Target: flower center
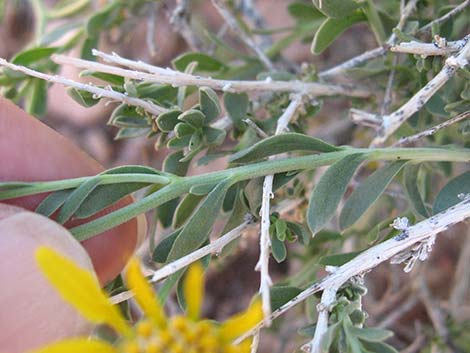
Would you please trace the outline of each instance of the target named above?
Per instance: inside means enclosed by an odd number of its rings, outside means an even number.
[[[168,325],[163,329],[155,326],[150,320],[146,319],[139,322],[135,327],[135,336],[131,338],[125,338],[118,343],[119,352],[124,353],[245,353],[243,347],[233,345],[229,342],[222,340],[219,334],[218,326],[209,321],[204,321],[194,322],[183,316],[175,316],[168,321]]]

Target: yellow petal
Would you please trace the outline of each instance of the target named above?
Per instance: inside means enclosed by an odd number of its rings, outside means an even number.
[[[47,346],[31,352],[29,353],[117,353],[117,350],[111,345],[103,341],[94,340],[90,340],[86,338],[76,338],[74,339],[70,339],[51,344]]]
[[[183,288],[185,301],[187,305],[187,316],[191,319],[195,321],[199,319],[203,299],[204,295],[204,286],[203,269],[201,264],[197,262],[190,266],[184,282],[184,286]]]
[[[163,309],[154,291],[140,270],[140,263],[136,258],[132,258],[128,265],[126,275],[126,281],[129,288],[135,295],[135,298],[139,305],[146,315],[148,317],[154,321],[159,327],[164,327],[166,324],[166,317]]]
[[[222,338],[227,341],[233,340],[254,327],[263,319],[263,316],[261,299],[257,298],[250,306],[246,311],[238,314],[229,319],[221,325],[220,333]]]
[[[131,330],[117,308],[110,303],[107,297],[102,291],[96,278],[92,273],[78,266],[72,261],[59,254],[54,250],[48,247],[42,246],[36,252],[36,260],[41,270],[63,298],[65,300],[76,308],[84,317],[93,322],[100,324],[104,323],[109,325],[121,334],[130,334]]]

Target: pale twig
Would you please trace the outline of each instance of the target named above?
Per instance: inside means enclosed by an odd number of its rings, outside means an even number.
[[[444,39],[446,38],[436,37],[435,43],[425,43],[414,41],[407,42],[403,42],[390,48],[391,52],[413,54],[425,56],[447,56],[462,50],[470,39],[470,35],[468,35],[460,40],[448,42]]]
[[[257,353],[259,345],[260,339],[260,332],[258,329],[253,335],[252,344],[251,342],[250,352],[253,353]]]
[[[339,288],[334,286],[327,288],[323,291],[320,303],[317,306],[318,316],[316,324],[314,336],[312,340],[307,344],[302,347],[302,350],[309,353],[320,353],[321,351],[322,338],[328,329],[328,325],[329,313],[331,307],[336,300],[336,294]]]
[[[391,146],[395,147],[403,145],[413,143],[427,136],[431,136],[440,130],[458,122],[462,120],[466,119],[470,117],[470,111],[467,111],[458,115],[439,124],[431,128],[425,130],[417,134],[405,137],[402,138]]]
[[[0,58],[0,65],[15,71],[21,72],[30,76],[34,77],[53,83],[55,83],[91,93],[98,99],[102,97],[108,98],[114,101],[123,102],[129,105],[143,108],[145,111],[154,115],[158,115],[167,111],[167,109],[145,100],[129,96],[119,92],[114,91],[110,88],[105,89],[94,86],[94,85],[81,83],[55,75],[50,75],[30,69],[26,67],[17,65],[10,63],[4,59]]]
[[[273,196],[272,188],[274,175],[268,175],[264,178],[262,196],[262,203],[260,212],[261,218],[260,243],[260,257],[255,269],[260,272],[260,290],[262,301],[263,313],[266,320],[266,326],[270,326],[271,323],[269,319],[271,312],[270,288],[272,284],[272,281],[269,274],[269,261],[271,244],[269,231],[270,225],[270,201]],[[302,107],[302,95],[298,95],[294,96],[290,103],[278,120],[275,135],[281,135],[287,128],[288,123],[294,118],[297,112]],[[271,157],[268,159],[272,160],[276,157]]]
[[[343,75],[347,70],[361,65],[369,61],[384,55],[386,54],[388,49],[388,45],[384,45],[365,52],[342,63],[332,68],[326,70],[319,73],[318,76],[323,79],[330,79],[337,76]]]
[[[254,130],[258,136],[262,138],[266,138],[269,137],[257,124],[250,119],[248,118],[247,118],[242,121],[244,122]]]
[[[137,80],[172,85],[176,87],[185,86],[195,86],[199,87],[204,86],[223,91],[234,92],[286,92],[301,93],[311,96],[328,96],[343,95],[357,97],[366,97],[370,95],[370,92],[360,89],[344,85],[331,85],[312,82],[290,81],[275,81],[269,78],[262,81],[244,81],[220,80],[177,72],[170,69],[160,69],[160,73],[153,73],[153,74],[130,70],[120,68],[91,61],[60,55],[53,55],[52,60],[59,64],[68,64],[80,68],[101,72],[108,73]]]
[[[315,293],[330,288],[338,288],[354,276],[365,273],[379,265],[381,263],[390,259],[398,254],[409,251],[409,248],[418,243],[426,242],[437,234],[446,230],[451,226],[464,220],[470,217],[470,198],[467,197],[462,201],[446,210],[407,228],[398,236],[383,242],[359,254],[353,259],[342,266],[338,267],[336,271],[310,286],[288,302],[272,313],[271,319],[275,319],[296,305],[308,298]],[[237,338],[235,342],[240,342],[244,339],[250,336],[257,330],[265,324],[261,322],[251,330]]]
[[[377,146],[382,144],[406,121],[415,113],[421,109],[426,103],[449,79],[453,77],[457,70],[467,65],[470,55],[470,40],[465,46],[458,55],[447,58],[444,66],[440,72],[400,108],[391,114],[383,116],[381,120],[376,118],[377,121],[381,121],[377,136],[372,141],[371,146]],[[353,120],[357,121],[361,119],[361,112],[353,109],[351,113]]]
[[[212,0],[212,3],[219,13],[224,19],[231,29],[243,43],[247,46],[254,52],[265,67],[272,71],[275,71],[274,65],[268,57],[257,45],[250,36],[248,36],[245,32],[239,25],[237,21],[226,6],[222,0]]]
[[[461,12],[465,10],[470,4],[470,0],[465,0],[459,5],[441,17],[432,21],[421,28],[417,31],[417,34],[421,34],[426,32],[431,31],[433,25],[438,25],[445,22],[451,18],[457,15]]]
[[[205,256],[210,254],[219,252],[229,243],[234,240],[250,227],[254,227],[256,224],[250,221],[246,221],[238,226],[202,248],[168,264],[156,271],[145,271],[144,276],[154,276],[155,280],[153,279],[150,281],[155,282],[164,278],[178,271]],[[296,200],[288,200],[280,203],[276,208],[279,213],[286,213],[297,207],[303,200],[298,199]],[[112,303],[116,304],[132,298],[134,294],[130,291],[126,291],[116,295],[111,298]]]
[[[389,107],[392,101],[392,89],[396,71],[395,69],[398,62],[398,58],[396,55],[393,60],[392,66],[387,83],[382,106],[381,109],[381,114],[384,115],[388,112]],[[400,0],[400,18],[396,28],[401,31],[406,23],[407,20],[416,7],[417,0],[411,0],[404,6],[404,0]],[[389,38],[386,44],[394,45],[397,40],[398,39],[394,31]]]

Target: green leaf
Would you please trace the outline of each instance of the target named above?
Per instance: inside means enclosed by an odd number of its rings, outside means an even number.
[[[372,205],[384,191],[395,176],[403,167],[407,161],[405,160],[401,160],[390,163],[379,169],[367,178],[360,186],[355,189],[347,200],[341,212],[339,221],[341,229],[347,228],[353,225]]]
[[[286,303],[288,302],[302,292],[302,289],[292,286],[273,286],[270,290],[271,306],[272,310],[276,310]]]
[[[404,168],[403,179],[403,183],[405,187],[405,191],[408,198],[415,212],[425,218],[429,217],[429,212],[428,212],[424,203],[418,187],[418,176],[420,165],[409,165]]]
[[[362,340],[368,341],[371,342],[378,342],[383,341],[393,336],[393,332],[392,331],[376,328],[364,328],[354,327],[354,326],[350,328],[350,332],[357,337]]]
[[[172,227],[176,229],[182,226],[196,209],[199,203],[203,199],[203,195],[195,195],[190,193],[185,196],[176,209],[174,214]]]
[[[347,186],[359,165],[364,161],[365,157],[363,154],[353,154],[347,156],[330,166],[318,183],[311,194],[307,212],[307,220],[309,227],[313,234],[324,227],[327,222],[332,218],[346,190]]]
[[[288,11],[290,15],[300,22],[311,22],[323,19],[324,15],[316,8],[313,5],[302,2],[297,1],[288,5]]]
[[[298,133],[286,133],[267,138],[246,149],[240,151],[231,156],[230,162],[242,163],[246,163],[258,160],[269,156],[287,152],[298,151],[332,152],[341,149],[319,139]]]
[[[43,59],[48,59],[54,53],[58,51],[59,47],[39,47],[23,51],[14,56],[11,61],[12,63],[17,65],[28,66],[35,62],[39,61]]]
[[[133,138],[142,136],[147,134],[152,130],[149,128],[141,128],[128,127],[124,128],[120,128],[114,139],[117,140]]]
[[[47,11],[47,16],[51,19],[56,19],[69,17],[74,16],[78,14],[82,11],[88,8],[91,2],[90,0],[71,0],[69,1],[62,1],[57,4],[53,7]]]
[[[470,171],[468,171],[450,180],[439,192],[434,203],[433,208],[433,214],[436,214],[445,210],[462,201],[458,196],[460,194],[470,194]]]
[[[369,342],[365,341],[364,340],[363,345],[369,352],[380,353],[399,353],[396,349],[389,345],[385,343],[381,342]]]
[[[199,90],[199,100],[201,109],[206,118],[206,123],[211,121],[218,117],[221,113],[221,109],[218,97],[215,91],[208,87],[201,87]]]
[[[74,100],[82,106],[85,107],[91,107],[97,104],[100,100],[100,99],[95,98],[93,94],[89,92],[70,87],[69,86],[66,90],[67,94]]]
[[[321,344],[322,353],[325,353],[330,352],[330,348],[335,338],[338,334],[338,330],[340,329],[340,322],[338,322],[334,324],[329,326],[323,337]],[[313,331],[312,338],[314,334],[314,332]]]
[[[366,20],[364,13],[360,11],[353,13],[347,17],[339,18],[328,18],[324,21],[315,34],[312,44],[311,49],[312,53],[316,55],[320,54],[331,45],[334,40],[339,36],[347,29],[353,25],[357,23],[362,22]]]
[[[40,117],[44,116],[46,112],[47,108],[47,82],[41,79],[34,78],[29,81],[28,86],[28,94],[25,98],[25,110],[29,113],[35,116]]]
[[[297,236],[301,244],[306,245],[308,245],[310,241],[311,235],[306,229],[303,225],[293,222],[286,221],[287,225],[289,229],[293,234]]]
[[[169,181],[166,177],[162,176],[161,184],[157,184],[157,178],[154,184],[141,182],[137,183],[124,183],[105,185],[100,185],[95,188],[81,204],[74,215],[77,218],[87,218],[110,206],[126,196],[138,190],[151,185],[158,185],[165,184]],[[137,165],[129,165],[110,169],[100,174],[102,175],[117,174],[141,174],[160,175],[161,173],[153,168]]]
[[[228,189],[231,185],[232,181],[231,179],[226,179],[218,184],[207,196],[200,204],[181,231],[176,240],[168,256],[168,261],[172,261],[182,257],[197,249],[207,240],[213,225],[215,222],[221,209],[224,197]]]
[[[178,116],[178,120],[186,122],[197,128],[201,127],[204,125],[206,117],[205,116],[201,111],[195,109],[191,109],[183,113]]]
[[[286,222],[280,219],[278,219],[275,224],[276,236],[278,239],[278,240],[282,241],[282,242],[286,240],[288,227]]]
[[[58,214],[56,221],[61,224],[64,224],[75,212],[94,189],[98,186],[101,181],[100,175],[90,179],[82,184],[77,188],[68,196]]]
[[[283,262],[286,259],[287,255],[287,250],[284,242],[279,240],[277,236],[271,236],[271,251],[273,256],[275,260],[279,263]]]
[[[322,13],[326,16],[332,18],[342,18],[351,15],[360,5],[357,1],[351,0],[313,0],[314,6]]]
[[[163,170],[166,172],[180,176],[185,176],[189,167],[189,161],[183,162],[179,161],[184,157],[184,151],[180,150],[173,153],[169,154],[168,154],[163,163]]]
[[[80,58],[84,59],[85,60],[96,61],[96,57],[92,54],[92,50],[98,47],[99,45],[99,36],[95,36],[97,37],[88,37],[84,40],[80,53]]]
[[[177,237],[181,231],[181,229],[175,231],[167,236],[162,240],[160,242],[153,251],[152,257],[153,261],[157,262],[158,263],[163,263],[167,262],[168,255]]]
[[[224,104],[226,110],[229,117],[233,122],[235,126],[240,127],[247,114],[249,105],[249,96],[245,93],[239,93],[225,92],[223,96]]]
[[[89,19],[86,28],[88,37],[95,38],[99,37],[99,36],[104,29],[108,29],[115,20],[118,15],[120,10],[121,10],[121,6],[120,2],[112,2],[100,11],[98,12]]]
[[[324,265],[337,266],[341,266],[348,262],[357,256],[361,252],[351,252],[347,253],[344,253],[325,256],[321,257],[319,261],[319,264]]]
[[[181,122],[179,122],[174,128],[175,133],[176,137],[181,138],[184,136],[190,135],[194,133],[195,132],[195,128],[189,124]]]
[[[47,217],[49,217],[56,211],[61,207],[72,191],[72,190],[67,189],[65,190],[60,190],[52,193],[42,200],[35,210],[36,213],[41,214]]]
[[[85,70],[81,72],[80,71],[79,77],[89,77],[89,76],[97,78],[101,80],[113,84],[111,85],[123,86],[125,82],[123,77],[107,73],[93,71],[91,70]]]
[[[161,131],[168,132],[172,131],[179,122],[178,117],[183,113],[178,109],[175,109],[162,113],[157,117],[156,122],[158,127]]]
[[[219,129],[208,126],[207,126],[203,128],[203,134],[204,138],[208,145],[220,145],[225,140],[226,132],[224,129]]]
[[[351,332],[351,329],[355,326],[353,326],[349,317],[347,317],[342,321],[343,325],[343,328],[346,335],[346,339],[347,345],[351,352],[352,353],[364,353],[362,349],[362,346],[355,335]]]
[[[216,72],[227,69],[227,66],[213,57],[202,53],[192,52],[180,55],[171,62],[178,71],[184,72],[187,66],[192,62],[196,62],[197,64],[196,71],[212,72]]]

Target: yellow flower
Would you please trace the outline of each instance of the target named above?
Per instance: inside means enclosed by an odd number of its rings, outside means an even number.
[[[207,320],[200,320],[200,314],[203,297],[203,269],[199,263],[193,264],[188,270],[183,288],[187,307],[187,316],[167,317],[155,293],[141,272],[139,261],[135,258],[130,261],[126,274],[126,283],[134,295],[145,316],[133,326],[126,321],[116,306],[111,304],[106,294],[102,291],[96,278],[92,273],[79,267],[73,262],[47,247],[40,247],[36,253],[36,259],[41,270],[63,298],[72,305],[86,318],[96,324],[107,324],[115,330],[120,337],[113,343],[87,337],[68,339],[50,345],[31,353],[198,353],[249,353],[251,341],[247,339],[238,345],[232,344],[233,340],[262,320],[261,300],[256,299],[245,312],[238,314],[221,324]]]

